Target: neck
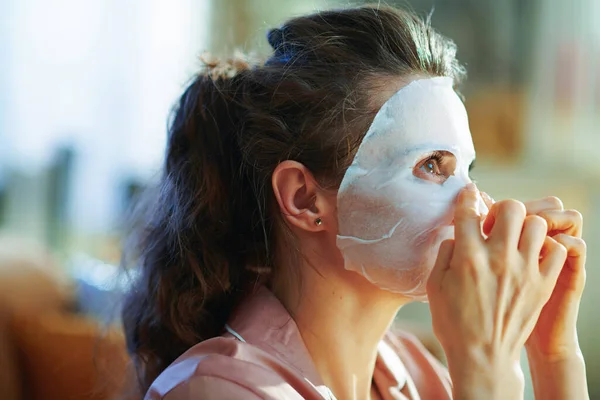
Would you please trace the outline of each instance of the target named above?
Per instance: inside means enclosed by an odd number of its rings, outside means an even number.
[[[406,301],[396,295],[380,290],[354,272],[345,271],[341,265],[322,265],[328,260],[318,260],[318,269],[305,264],[301,269],[301,283],[299,291],[274,289],[276,295],[294,318],[304,342],[325,385],[332,390],[337,398],[352,399],[371,399],[371,385],[376,362],[378,345],[391,324],[399,308]]]

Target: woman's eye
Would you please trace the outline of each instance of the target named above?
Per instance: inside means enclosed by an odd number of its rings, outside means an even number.
[[[444,183],[449,177],[453,175],[456,168],[456,158],[452,153],[445,151],[436,151],[420,162],[416,165],[413,171],[414,176],[420,179],[440,184]]]
[[[439,162],[437,159],[431,158],[429,160],[425,161],[421,167],[424,171],[431,174],[440,175],[440,169]]]

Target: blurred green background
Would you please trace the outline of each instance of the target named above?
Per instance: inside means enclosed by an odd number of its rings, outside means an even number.
[[[188,79],[199,66],[199,55],[205,50],[224,57],[237,49],[259,55],[269,54],[265,31],[290,17],[315,10],[363,4],[359,1],[275,0],[129,0],[4,0],[0,2],[0,288],[0,305],[44,292],[26,282],[23,290],[8,290],[13,275],[26,264],[48,270],[69,288],[69,302],[80,314],[105,317],[108,300],[97,293],[114,293],[119,253],[120,227],[133,197],[157,176],[164,148],[168,110]],[[433,26],[457,42],[459,59],[467,66],[468,78],[463,88],[478,156],[474,174],[480,188],[499,199],[511,197],[524,200],[551,195],[559,196],[567,206],[583,212],[588,249],[588,279],[579,322],[580,342],[586,359],[591,398],[600,398],[600,316],[595,308],[600,298],[600,208],[600,0],[412,0],[386,3],[406,7],[424,16],[432,12]],[[400,318],[425,330],[430,326],[427,305],[417,304],[402,310]]]

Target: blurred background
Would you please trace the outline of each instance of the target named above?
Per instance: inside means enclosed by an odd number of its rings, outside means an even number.
[[[27,398],[60,399],[109,398],[123,382],[127,363],[118,329],[106,326],[125,284],[118,275],[121,223],[135,194],[155,179],[161,164],[166,135],[166,122],[170,107],[200,63],[199,56],[205,49],[218,56],[238,50],[267,56],[266,30],[290,17],[315,10],[362,4],[358,1],[278,0],[0,0],[0,394],[7,400]],[[585,220],[584,236],[589,246],[587,287],[579,320],[580,343],[586,359],[591,398],[600,398],[600,316],[595,307],[600,301],[600,163],[600,0],[414,0],[398,2],[389,0],[387,4],[405,6],[424,16],[432,12],[433,26],[458,44],[458,58],[467,66],[469,76],[463,88],[478,156],[474,175],[480,187],[497,199],[512,197],[523,200],[552,195],[562,198],[566,207],[581,210]],[[419,304],[402,309],[400,321],[427,336],[430,324],[427,305]],[[533,398],[529,382],[527,398]]]

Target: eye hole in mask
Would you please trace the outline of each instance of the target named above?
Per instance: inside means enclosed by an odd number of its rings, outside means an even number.
[[[456,168],[457,161],[455,156],[451,153],[447,151],[435,151],[417,163],[413,170],[413,175],[418,178],[428,182],[439,184],[443,184],[450,176],[454,175]]]

